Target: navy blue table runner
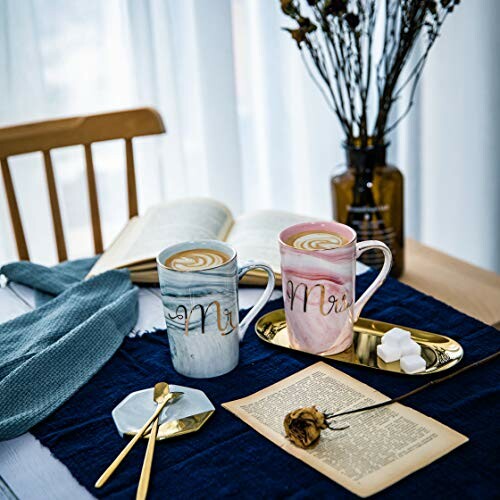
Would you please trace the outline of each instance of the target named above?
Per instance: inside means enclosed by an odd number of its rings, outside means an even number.
[[[95,496],[120,499],[135,498],[146,443],[138,444],[103,489],[93,489],[94,482],[124,446],[125,440],[119,437],[111,418],[111,410],[130,392],[148,387],[161,380],[203,389],[216,407],[216,413],[199,433],[158,443],[155,453],[149,499],[202,497],[289,498],[351,498],[351,493],[280,449],[220,406],[221,403],[246,396],[272,384],[318,361],[314,356],[279,349],[262,342],[254,334],[252,324],[242,344],[240,365],[232,372],[216,379],[194,380],[178,375],[171,366],[166,335],[160,331],[137,338],[127,338],[112,359],[76,394],[48,418],[31,431],[61,461],[68,467],[73,476]],[[500,363],[496,360],[412,397],[406,404],[468,436],[470,441],[447,455],[377,495],[386,498],[494,498],[498,493],[498,457],[500,453],[497,431]],[[363,316],[449,335],[462,343],[465,350],[464,359],[455,369],[500,350],[500,332],[394,280],[389,279],[366,306]],[[337,368],[391,397],[404,393],[431,380],[433,376],[417,377],[403,376],[340,363],[330,362]],[[358,296],[373,279],[373,272],[358,277],[357,290]],[[283,306],[280,300],[266,306],[266,312]]]

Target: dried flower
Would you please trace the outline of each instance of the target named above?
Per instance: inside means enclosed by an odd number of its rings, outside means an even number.
[[[347,0],[325,0],[323,7],[323,14],[326,16],[331,15],[335,16],[339,16],[345,14],[347,10]]]
[[[345,16],[345,20],[348,24],[352,30],[355,30],[359,24],[360,21],[359,16],[353,13],[349,13]]]
[[[378,0],[280,0],[282,11],[297,24],[287,29],[302,52],[303,59],[314,82],[320,89],[328,104],[339,120],[348,144],[355,144],[358,140],[360,146],[384,144],[387,136],[409,112],[415,101],[416,90],[430,50],[438,38],[445,20],[461,0],[386,0],[384,9],[377,8]],[[381,52],[375,47],[375,26],[382,26],[383,45]],[[418,40],[422,40],[422,55],[416,62],[412,62],[411,54]],[[398,116],[391,113],[394,103],[403,98],[408,97]],[[402,71],[409,65],[406,78],[400,78]],[[377,16],[384,16],[380,22]],[[323,32],[316,35],[315,30]]]
[[[458,5],[460,1],[461,0],[440,0],[441,6],[444,8],[450,7],[453,8],[453,4]]]
[[[301,29],[305,33],[309,33],[314,32],[317,28],[317,27],[309,18],[305,17],[301,17],[298,19],[298,23]]]
[[[437,4],[436,0],[426,0],[426,7],[429,12],[434,15],[437,13]]]
[[[286,437],[295,445],[302,448],[307,448],[316,441],[320,436],[321,430],[326,429],[327,425],[324,413],[320,412],[314,407],[306,407],[295,410],[287,414],[284,421],[284,425]]]
[[[299,27],[295,29],[285,28],[285,30],[289,32],[294,40],[296,41],[299,48],[301,48],[301,43],[306,40],[306,35],[315,31],[317,27],[309,18],[300,16],[297,20]]]
[[[293,18],[294,18],[300,15],[299,11],[294,1],[295,0],[280,0],[281,4],[281,9],[283,13]]]
[[[285,32],[286,30],[296,42],[300,50],[301,48],[301,43],[305,41],[306,37],[306,33],[302,30],[300,28],[296,29],[284,28]]]

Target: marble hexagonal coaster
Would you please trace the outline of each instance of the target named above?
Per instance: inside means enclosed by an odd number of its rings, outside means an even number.
[[[182,392],[183,396],[174,403],[166,406],[160,415],[160,423],[157,440],[167,439],[175,436],[195,432],[200,429],[214,412],[215,408],[203,391],[183,386],[170,385],[171,392]],[[120,435],[134,435],[155,411],[156,404],[153,400],[153,387],[131,393],[112,410],[112,417]],[[148,437],[150,433],[145,433],[144,438]]]

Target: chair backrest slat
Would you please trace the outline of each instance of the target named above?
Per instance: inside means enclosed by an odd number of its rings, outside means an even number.
[[[126,153],[126,158],[127,170],[126,168],[127,178],[128,204],[129,208],[129,219],[137,215],[138,215],[138,206],[137,193],[135,171],[133,150],[132,139],[130,138],[125,139]]]
[[[92,155],[91,144],[84,144],[85,153],[87,182],[91,219],[93,232],[94,248],[96,254],[102,253],[103,247],[99,208],[94,168]]]
[[[11,175],[7,158],[0,158],[0,162],[2,174],[10,215],[15,237],[19,260],[28,260],[30,259],[27,245],[21,219]]]
[[[59,262],[67,260],[67,252],[61,215],[53,167],[50,150],[43,151],[44,162],[51,210],[56,243]]]
[[[165,131],[161,117],[158,112],[150,108],[140,108],[131,110],[79,117],[59,119],[9,127],[0,128],[0,158],[33,152],[104,141],[164,133]]]
[[[165,133],[165,128],[161,117],[157,111],[151,108],[140,108],[124,111],[61,119],[0,128],[0,157],[2,173],[19,259],[30,260],[22,223],[7,157],[39,151],[43,153],[53,223],[59,261],[68,258],[51,154],[51,150],[69,146],[84,145],[87,183],[95,252],[102,253],[103,245],[99,207],[94,166],[92,155],[92,143],[118,139],[125,139],[127,187],[129,218],[138,214],[137,191],[132,138]]]

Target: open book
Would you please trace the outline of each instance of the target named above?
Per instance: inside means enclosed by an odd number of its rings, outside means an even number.
[[[277,279],[277,284],[280,284],[280,259],[278,241],[278,233],[288,226],[313,219],[308,217],[280,211],[264,210],[247,214],[235,219],[227,207],[218,201],[206,198],[190,198],[154,206],[149,209],[144,216],[137,216],[131,219],[126,226],[89,272],[89,276],[96,275],[111,269],[129,268],[132,280],[137,283],[158,283],[158,278],[155,259],[159,252],[167,246],[183,241],[205,239],[215,239],[225,241],[236,248],[240,264],[248,260],[265,261],[272,267]],[[243,281],[247,284],[258,285],[266,283],[265,273],[256,270],[248,273]]]

